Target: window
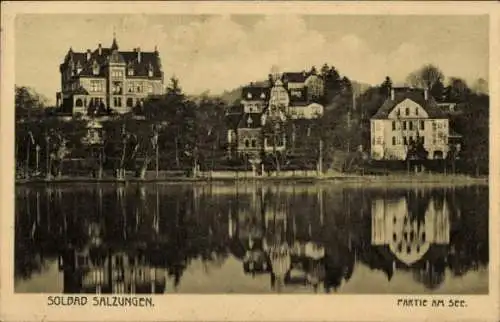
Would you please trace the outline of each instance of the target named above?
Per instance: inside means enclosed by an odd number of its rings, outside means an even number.
[[[126,102],[127,106],[128,107],[133,107],[133,99],[131,98],[127,98],[127,104]]]
[[[396,122],[394,121],[392,121],[392,129],[393,131],[396,130]]]
[[[153,85],[152,84],[148,84],[148,93],[151,94],[153,93]]]
[[[120,107],[122,106],[121,102],[121,98],[119,97],[115,97],[114,100],[114,106],[116,107]]]
[[[112,90],[113,94],[122,94],[122,83],[120,82],[113,82],[113,83],[112,87],[113,86]]]
[[[128,76],[133,76],[134,74],[134,70],[131,68],[129,68],[128,71]]]
[[[136,86],[137,92],[140,93],[142,92],[142,87],[143,89],[142,83],[137,83]]]
[[[417,106],[415,109],[415,115],[417,115],[418,117],[419,113],[419,109]]]
[[[245,139],[245,147],[247,147],[247,149],[250,145],[250,143],[248,139]]]
[[[392,145],[396,145],[396,137],[392,137]]]
[[[423,130],[424,130],[424,125],[425,123],[422,119],[420,122],[420,129]]]
[[[407,129],[407,125],[406,121],[403,121],[403,130],[406,130]]]
[[[413,122],[411,121],[409,121],[409,129],[410,131],[413,130]]]
[[[256,146],[256,140],[254,139],[253,138],[251,144],[254,149]]]
[[[411,115],[410,114],[410,109],[408,106],[405,110],[406,117],[407,116]]]
[[[153,70],[151,69],[149,69],[148,73],[149,77],[153,77]]]
[[[83,102],[82,99],[78,98],[80,99],[77,99],[75,104],[77,108],[78,107],[82,107],[83,106]]]
[[[423,146],[425,143],[425,137],[421,137],[421,142]]]
[[[97,80],[91,80],[90,83],[90,91],[93,92],[102,92],[103,90],[103,83],[101,81]]]
[[[121,70],[112,70],[111,76],[114,78],[122,78],[123,76],[123,71]]]
[[[404,144],[404,145],[408,145],[408,141],[406,135],[404,138],[403,136]]]

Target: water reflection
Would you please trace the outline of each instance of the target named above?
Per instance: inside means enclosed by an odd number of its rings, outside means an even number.
[[[341,292],[356,293],[453,291],[453,285],[461,283],[460,293],[487,293],[488,237],[488,187],[417,189],[357,189],[294,184],[200,185],[110,184],[106,185],[84,185],[28,186],[18,187],[16,195],[15,272],[16,291],[35,292],[35,280],[47,287],[59,283],[58,291],[66,293],[111,293],[232,292],[243,293],[266,292]],[[58,273],[53,274],[48,263],[58,262]],[[464,285],[466,277],[476,282]],[[382,272],[385,279],[380,281],[378,272]]]

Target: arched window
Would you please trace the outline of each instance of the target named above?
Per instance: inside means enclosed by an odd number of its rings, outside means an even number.
[[[247,149],[250,145],[250,143],[248,139],[245,139],[245,147],[247,147]]]
[[[83,103],[82,99],[78,98],[75,103],[76,107],[83,107]]]
[[[133,99],[131,98],[127,98],[127,104],[126,102],[127,106],[128,107],[133,107]]]

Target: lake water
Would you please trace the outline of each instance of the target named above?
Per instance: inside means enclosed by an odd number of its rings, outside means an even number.
[[[250,293],[427,293],[482,294],[488,293],[488,186],[455,187],[407,186],[385,188],[299,183],[189,184],[66,184],[17,186],[16,191],[15,240],[15,292],[94,293]]]

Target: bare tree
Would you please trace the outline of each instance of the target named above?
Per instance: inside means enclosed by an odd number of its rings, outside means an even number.
[[[424,87],[429,89],[433,87],[436,82],[443,81],[444,75],[438,67],[431,64],[428,64],[411,73],[407,77],[407,82],[411,85],[415,87]]]

